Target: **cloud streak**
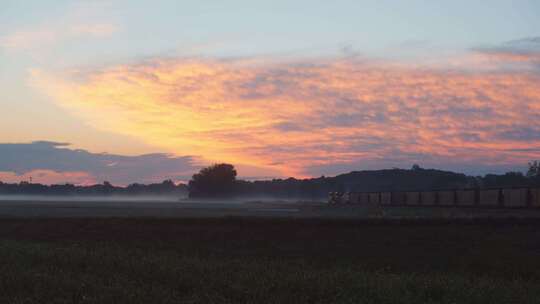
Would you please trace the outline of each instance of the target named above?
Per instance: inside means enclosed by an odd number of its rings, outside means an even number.
[[[482,50],[457,61],[477,65],[446,68],[375,61],[359,58],[326,58],[277,62],[267,58],[223,59],[196,58],[156,59],[134,64],[111,66],[90,71],[71,71],[62,75],[53,75],[35,69],[32,74],[32,84],[52,96],[56,102],[96,128],[137,137],[153,145],[161,146],[182,155],[199,155],[208,160],[226,161],[277,170],[282,174],[302,176],[332,173],[330,169],[354,165],[355,169],[394,166],[408,166],[414,162],[438,166],[453,165],[470,172],[475,169],[523,164],[537,156],[540,140],[534,133],[540,128],[540,74],[527,63],[516,65],[514,60]],[[478,56],[491,56],[489,60],[478,60]],[[533,65],[535,53],[525,53],[521,56],[532,56]]]
[[[489,62],[497,64],[505,63],[507,68],[511,68],[525,70],[532,70],[540,73],[540,37],[529,37],[521,39],[509,41],[500,45],[477,48],[473,50],[480,54],[480,58],[483,59],[484,63]]]
[[[106,38],[110,37],[121,30],[120,22],[109,20],[104,17],[110,8],[110,4],[102,1],[90,1],[86,2],[76,2],[67,5],[61,10],[62,14],[53,18],[46,18],[35,23],[31,24],[25,24],[21,27],[12,29],[0,37],[0,47],[13,52],[43,52],[44,49],[55,47],[64,43],[79,39],[90,38]]]
[[[37,28],[23,29],[16,31],[4,36],[0,37],[0,47],[13,51],[32,50],[56,44],[64,41],[83,37],[104,38],[109,37],[119,30],[118,25],[103,23],[105,24],[85,24],[61,25],[42,26]]]
[[[49,184],[67,182],[82,184],[100,183],[106,180],[116,184],[123,185],[135,182],[158,182],[165,179],[180,180],[187,180],[197,167],[193,158],[188,156],[180,157],[175,157],[165,154],[149,154],[137,156],[127,156],[104,153],[93,153],[83,150],[68,149],[68,144],[42,141],[33,143],[13,144],[0,143],[0,181],[16,181],[33,179],[35,181]]]

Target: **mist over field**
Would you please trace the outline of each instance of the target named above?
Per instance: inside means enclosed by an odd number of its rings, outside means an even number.
[[[46,195],[0,195],[0,201],[7,201],[34,202],[38,201],[47,202],[68,202],[73,203],[96,202],[128,202],[132,203],[141,202],[178,202],[182,197],[162,195],[157,196],[135,195],[130,196],[126,195],[108,196],[93,196],[61,195],[54,196]]]
[[[316,202],[322,202],[326,200],[322,199],[311,200],[304,198],[285,198],[277,196],[249,196],[236,198],[190,199],[185,195],[178,196],[172,195],[122,195],[100,196],[70,195],[59,195],[55,196],[47,195],[0,195],[0,202],[5,201],[32,202],[67,202],[74,203],[97,202],[116,202],[135,203],[139,202],[150,203],[154,202],[189,203],[210,203],[214,204],[218,203],[227,204],[264,203],[275,203],[275,202],[292,204],[299,203],[303,203],[311,201]]]

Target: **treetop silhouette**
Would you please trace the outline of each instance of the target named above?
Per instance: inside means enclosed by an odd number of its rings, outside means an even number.
[[[237,172],[233,165],[224,163],[217,164],[201,169],[199,173],[194,174],[188,185],[189,189],[189,197],[225,197],[233,195],[235,193]]]

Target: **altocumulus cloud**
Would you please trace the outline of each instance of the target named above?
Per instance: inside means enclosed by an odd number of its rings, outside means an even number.
[[[481,54],[481,58],[485,61],[489,61],[497,63],[505,62],[508,67],[512,67],[524,70],[531,70],[536,72],[540,72],[540,37],[529,37],[521,39],[508,41],[500,45],[492,46],[484,46],[473,50]]]
[[[15,181],[32,177],[34,181],[46,183],[54,183],[71,182],[83,184],[92,184],[106,180],[116,184],[123,185],[134,182],[158,182],[164,179],[181,180],[186,180],[196,168],[193,160],[190,156],[176,157],[165,154],[149,154],[137,156],[127,156],[104,153],[93,153],[83,150],[68,149],[69,144],[43,141],[37,142],[15,144],[11,143],[0,143],[0,180],[7,181]]]
[[[137,137],[154,145],[161,146],[182,155],[200,155],[208,160],[233,162],[277,170],[284,175],[313,175],[333,173],[333,168],[356,169],[395,166],[409,166],[414,162],[470,172],[522,165],[539,155],[540,139],[530,133],[540,128],[540,74],[536,68],[536,52],[519,52],[528,61],[500,55],[510,53],[508,45],[504,51],[493,48],[472,51],[449,67],[375,61],[359,57],[306,59],[277,61],[268,58],[224,59],[195,58],[155,59],[139,63],[112,66],[91,70],[72,70],[59,75],[36,70],[32,73],[32,83],[51,96],[56,102],[96,128]]]

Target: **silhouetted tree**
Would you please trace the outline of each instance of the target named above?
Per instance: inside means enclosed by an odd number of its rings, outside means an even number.
[[[235,170],[233,165],[223,163],[221,164],[217,164],[201,169],[199,173],[193,175],[192,179],[189,182],[189,197],[219,197],[230,196],[235,192],[237,171]]]
[[[415,163],[412,167],[411,170],[416,171],[423,169],[420,167],[421,166]]]
[[[536,178],[540,177],[540,161],[533,161],[528,163],[528,167],[529,167],[526,175],[527,177]]]
[[[114,190],[114,186],[109,182],[104,180],[102,188],[103,194],[107,194],[105,195],[111,194]]]

